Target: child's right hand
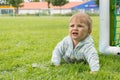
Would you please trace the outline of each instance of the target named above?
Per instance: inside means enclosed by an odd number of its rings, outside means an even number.
[[[57,65],[52,63],[51,66],[55,67],[59,67],[61,65]]]

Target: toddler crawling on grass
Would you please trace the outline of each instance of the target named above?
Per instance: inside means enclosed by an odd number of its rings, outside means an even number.
[[[91,36],[90,35],[91,31],[92,33],[92,21],[91,19],[87,14],[83,13],[78,13],[74,14],[70,19],[69,24],[69,35],[64,38],[61,42],[59,42],[53,51],[52,56],[52,60],[51,58],[52,63],[56,66],[60,66],[61,60],[62,57],[67,63],[71,63],[72,61],[72,63],[78,61],[76,62],[84,61],[88,62],[89,66],[91,71],[89,72],[93,73],[99,71],[99,59],[96,49],[95,49],[93,40]]]

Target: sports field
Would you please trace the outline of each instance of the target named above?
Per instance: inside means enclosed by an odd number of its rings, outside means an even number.
[[[80,63],[70,64],[66,64],[63,60],[63,62],[60,67],[56,67],[52,66],[50,61],[52,55],[52,51],[58,42],[66,36],[68,35],[68,31],[69,17],[64,17],[66,16],[60,17],[56,17],[49,16],[45,17],[0,17],[0,80],[120,80],[120,56],[108,55],[103,55],[98,51],[99,56],[100,60],[100,67],[101,65],[100,71],[96,74],[90,74],[89,72],[89,68],[88,64]],[[99,46],[99,17],[97,16],[91,16],[93,21],[93,30],[91,35],[92,35],[94,40],[96,49],[98,50]]]

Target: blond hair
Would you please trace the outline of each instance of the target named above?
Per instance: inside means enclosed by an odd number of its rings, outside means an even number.
[[[89,15],[88,15],[84,13],[77,13],[75,14],[72,16],[71,15],[70,21],[70,23],[72,19],[75,18],[79,19],[88,26],[88,30],[89,28],[91,34],[92,29],[92,20]]]

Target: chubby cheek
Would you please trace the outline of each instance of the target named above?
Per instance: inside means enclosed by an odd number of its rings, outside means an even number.
[[[80,29],[79,32],[79,36],[83,36],[83,37],[88,35],[89,34],[87,29]]]
[[[72,30],[69,28],[69,35],[73,34],[72,33]]]
[[[85,36],[89,35],[88,31],[83,30],[83,32],[81,33],[83,37],[87,37]]]

